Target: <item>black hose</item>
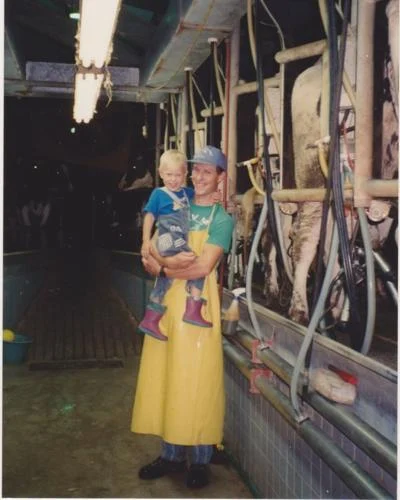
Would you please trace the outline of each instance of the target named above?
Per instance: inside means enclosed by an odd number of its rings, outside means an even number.
[[[338,226],[340,252],[346,280],[346,286],[350,304],[350,322],[352,334],[351,344],[354,349],[361,350],[363,338],[361,330],[361,321],[356,287],[352,264],[350,244],[347,232],[347,227],[344,213],[342,179],[340,168],[340,153],[338,117],[342,84],[345,50],[345,44],[350,8],[350,1],[346,0],[344,7],[344,16],[342,28],[342,39],[339,55],[337,48],[337,35],[335,19],[335,0],[328,0],[328,42],[330,61],[330,133],[331,141],[329,158],[331,187],[333,192],[335,218]]]
[[[267,216],[272,235],[272,240],[275,246],[277,253],[277,258],[278,270],[285,271],[284,262],[278,236],[277,223],[273,206],[274,201],[272,200],[273,182],[268,148],[269,146],[269,138],[266,133],[264,94],[264,84],[263,67],[261,41],[259,26],[260,26],[260,0],[255,1],[255,23],[256,55],[256,70],[258,93],[258,98],[263,140],[262,164],[265,172],[264,189],[266,194],[268,210]]]
[[[325,242],[326,238],[327,222],[330,208],[331,188],[331,169],[328,176],[328,180],[326,184],[326,194],[323,203],[323,207],[321,219],[321,223],[318,254],[317,261],[316,282],[315,282],[311,312],[313,312],[318,299],[323,280],[324,272],[323,273],[324,264]],[[346,110],[341,124],[340,129],[344,129],[344,125],[347,119],[350,110]],[[330,85],[334,84],[334,78],[331,78],[330,81]],[[341,33],[345,33],[343,29]],[[347,133],[350,129],[346,129]],[[332,77],[332,71],[330,75]]]

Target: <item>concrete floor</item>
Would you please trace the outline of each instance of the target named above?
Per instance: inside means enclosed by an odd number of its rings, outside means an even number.
[[[166,477],[151,481],[139,480],[137,473],[140,466],[153,460],[159,453],[159,438],[137,435],[130,432],[131,411],[138,360],[138,356],[132,353],[122,368],[103,368],[60,370],[30,371],[27,365],[6,365],[3,369],[3,470],[2,497],[61,498],[252,498],[251,494],[232,464],[210,465],[211,484],[201,490],[188,490],[184,483],[184,476]]]

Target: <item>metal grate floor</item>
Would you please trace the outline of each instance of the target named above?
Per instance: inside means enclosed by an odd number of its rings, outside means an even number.
[[[19,323],[18,330],[32,337],[33,341],[29,351],[28,360],[30,369],[54,369],[122,366],[125,358],[139,346],[140,338],[135,332],[135,322],[125,305],[110,285],[107,259],[97,254],[67,251],[50,259],[48,275],[44,286]]]

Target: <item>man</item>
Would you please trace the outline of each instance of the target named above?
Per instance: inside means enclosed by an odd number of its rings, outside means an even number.
[[[172,257],[161,258],[153,248],[149,257],[143,260],[146,270],[156,276],[165,276],[174,280],[165,298],[164,304],[167,309],[158,327],[168,335],[168,342],[160,342],[150,336],[145,336],[133,412],[132,432],[159,435],[163,440],[161,456],[139,470],[140,479],[154,479],[186,469],[186,459],[190,460],[185,484],[190,488],[201,488],[209,482],[207,465],[210,461],[214,445],[222,441],[224,414],[223,358],[220,323],[220,303],[215,269],[224,253],[229,251],[234,222],[221,206],[213,204],[212,197],[226,171],[226,158],[220,150],[211,146],[206,146],[193,157],[192,180],[195,192],[191,207],[189,245],[194,252],[182,252]],[[212,328],[205,329],[182,321],[186,300],[185,280],[206,277],[202,296],[206,301],[203,307],[205,317],[213,324]]]

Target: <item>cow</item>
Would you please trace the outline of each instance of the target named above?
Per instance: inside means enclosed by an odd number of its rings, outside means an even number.
[[[326,177],[320,166],[318,145],[321,141],[321,133],[320,118],[322,61],[318,60],[316,64],[309,68],[299,75],[294,84],[291,100],[295,178],[297,188],[321,188],[326,186]],[[297,204],[297,213],[286,216],[292,219],[290,255],[293,272],[293,285],[288,315],[293,320],[301,324],[307,325],[309,321],[309,310],[307,294],[307,282],[310,268],[315,258],[320,236],[322,202],[302,202]],[[385,79],[386,83],[385,99],[382,115],[382,148],[381,179],[391,179],[397,175],[398,165],[398,113],[397,92],[393,89],[398,89],[398,60],[393,58],[393,63],[388,59],[385,65],[386,71]],[[268,303],[272,302],[279,292],[276,264],[272,248],[266,259],[265,291]],[[371,235],[375,249],[382,245],[392,221],[388,218],[371,225]],[[389,0],[385,11],[393,28],[398,24],[398,0]],[[396,35],[389,28],[389,46],[392,47]],[[327,237],[325,254],[329,248],[330,241]],[[347,217],[348,226],[352,224],[351,218]],[[336,307],[335,314],[339,315],[340,307]],[[333,222],[330,214],[329,223]],[[331,236],[328,228],[327,236]],[[284,250],[288,252],[288,244]]]
[[[321,95],[320,91],[321,73],[321,60],[317,64],[303,72],[297,79],[293,88],[292,101],[293,142],[296,186],[302,188],[325,187],[325,179],[318,160],[318,151],[312,147],[321,137],[319,116],[318,111]],[[321,202],[305,202],[298,204],[298,211],[292,233],[292,258],[294,270],[293,281],[293,289],[289,311],[289,317],[302,324],[307,324],[309,320],[309,313],[306,288],[309,269],[314,259],[319,241],[322,207]],[[398,168],[398,118],[391,98],[387,95],[383,110],[383,144],[382,178],[386,179],[393,178],[395,172]],[[390,0],[387,7],[387,14],[393,15],[395,11],[394,3],[397,3],[397,20],[398,18],[398,5],[396,0]],[[375,249],[380,244],[376,240]],[[382,244],[382,235],[379,239]]]

